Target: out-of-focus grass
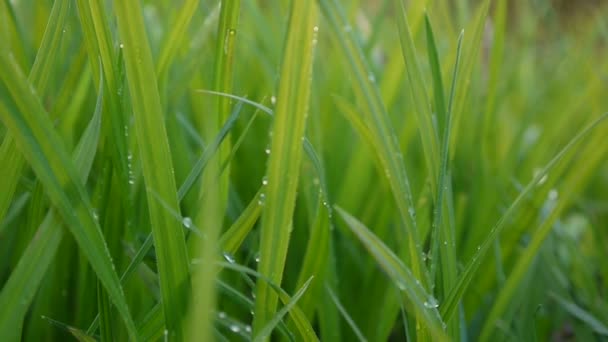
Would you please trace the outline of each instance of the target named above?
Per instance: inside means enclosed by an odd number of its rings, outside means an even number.
[[[572,335],[581,340],[602,340],[608,335],[608,230],[608,175],[605,114],[608,110],[607,10],[601,3],[574,8],[561,1],[418,1],[384,0],[201,1],[0,0],[0,340],[62,340],[70,335],[80,340],[371,340],[544,340]]]

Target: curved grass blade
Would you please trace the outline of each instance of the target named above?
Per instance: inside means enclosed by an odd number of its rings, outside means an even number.
[[[260,342],[265,340],[271,335],[272,331],[287,313],[292,310],[298,301],[304,294],[308,288],[310,284],[314,277],[310,277],[304,284],[288,302],[275,315],[260,331],[254,338],[253,341]]]
[[[482,262],[484,257],[494,244],[495,240],[506,226],[510,218],[519,210],[525,199],[534,189],[541,179],[551,171],[566,154],[570,151],[599,124],[608,117],[608,113],[605,113],[582,130],[563,148],[559,151],[557,155],[546,164],[538,174],[526,186],[519,194],[496,224],[490,231],[483,243],[479,246],[478,250],[464,269],[455,286],[451,291],[445,302],[441,307],[441,312],[444,319],[449,320],[456,310],[461,299]]]
[[[45,189],[51,201],[64,220],[104,286],[125,323],[131,339],[137,339],[136,331],[117,276],[101,231],[94,217],[92,207],[86,191],[70,158],[42,105],[17,65],[12,55],[0,50],[0,77],[6,85],[21,113],[3,112],[1,118],[15,139],[25,158],[29,162]]]
[[[425,324],[433,336],[439,340],[447,340],[443,330],[443,323],[437,309],[438,305],[435,298],[426,292],[420,282],[393,252],[377,237],[366,227],[354,217],[339,207],[334,207],[341,216],[351,230],[365,246],[376,261],[398,288],[405,293],[410,301],[413,305],[416,315],[422,317]]]
[[[41,317],[46,320],[51,324],[70,333],[74,338],[80,342],[93,342],[97,341],[97,339],[87,334],[81,330],[71,326],[58,321],[45,316]]]
[[[280,284],[282,277],[289,243],[292,217],[294,211],[300,164],[303,149],[301,143],[304,137],[311,86],[311,80],[316,30],[317,10],[315,3],[311,1],[293,1],[291,9],[287,37],[284,48],[277,102],[277,108],[272,129],[273,133],[267,171],[268,182],[265,205],[262,217],[259,272],[269,277],[272,282]],[[254,334],[258,334],[271,318],[276,310],[277,296],[270,288],[267,282],[258,282],[256,289],[256,303],[253,327]]]

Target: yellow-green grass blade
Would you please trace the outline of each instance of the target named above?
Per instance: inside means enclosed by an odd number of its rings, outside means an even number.
[[[260,331],[253,339],[253,341],[258,342],[264,341],[269,338],[271,333],[284,316],[295,306],[298,301],[304,294],[308,288],[314,277],[309,278],[286,304],[274,316]]]
[[[317,5],[311,1],[294,0],[291,9],[287,37],[283,51],[283,55],[275,116],[272,128],[271,151],[267,168],[267,178],[268,182],[262,219],[260,249],[260,261],[258,267],[258,272],[268,277],[270,281],[279,284],[281,283],[290,236],[301,158],[303,153],[302,142],[304,135],[311,88],[311,78],[317,27]],[[253,327],[254,334],[258,334],[271,318],[276,310],[277,296],[271,289],[267,283],[258,281],[256,288],[256,303]]]
[[[408,22],[404,1],[400,1],[400,12],[398,16],[399,32],[403,56],[406,66],[406,70],[409,86],[414,104],[422,143],[424,156],[430,176],[431,190],[435,196],[437,186],[439,155],[438,133],[433,123],[433,114],[431,110],[430,103],[425,84],[418,60],[416,50]],[[442,102],[436,104],[435,110],[440,118],[445,111],[445,104]],[[443,99],[443,92],[441,84],[434,87],[436,98]]]
[[[339,207],[335,208],[350,229],[364,245],[380,266],[400,290],[404,292],[411,303],[417,316],[422,318],[424,323],[432,335],[438,340],[446,340],[447,338],[443,331],[443,323],[441,317],[437,308],[438,304],[435,298],[425,290],[421,283],[403,263],[398,256],[393,253],[377,236],[370,232],[368,228],[355,218]]]
[[[170,152],[152,58],[144,25],[141,6],[138,1],[122,1],[113,4],[117,16],[118,30],[122,41],[127,80],[134,114],[136,134],[148,202],[149,213],[158,265],[158,271],[165,321],[171,338],[182,339],[187,303],[191,288],[186,245],[181,223],[169,214],[163,205],[167,206],[173,211],[179,213],[178,199]],[[163,200],[163,204],[153,196],[154,192]]]
[[[604,159],[607,151],[605,147],[598,148],[601,143],[603,134],[599,132],[590,140],[585,149],[582,149],[579,157],[586,161],[584,164],[578,165],[576,172],[570,172],[565,178],[561,187],[560,192],[563,194],[551,212],[534,232],[531,236],[530,241],[521,255],[520,255],[493,303],[492,307],[486,318],[480,334],[480,340],[489,340],[495,328],[496,323],[507,308],[522,281],[530,269],[544,242],[547,238],[555,225],[556,222],[572,200],[571,194],[576,193],[578,189],[584,188],[591,175]],[[607,113],[597,120],[602,120],[608,117]],[[586,129],[599,122],[597,121]]]
[[[199,6],[200,0],[186,0],[183,4],[180,10],[171,24],[171,29],[164,40],[156,66],[156,74],[158,75],[159,83],[162,85],[165,80],[165,75],[168,71],[170,64],[185,38],[187,29],[198,6]]]
[[[206,239],[199,241],[197,252],[202,260],[213,260],[217,252],[217,240],[223,224],[228,198],[230,167],[230,163],[226,163],[226,170],[222,170],[222,163],[229,156],[231,149],[230,136],[225,143],[217,146],[218,150],[210,160],[207,169],[203,174],[199,196],[201,203],[197,212],[196,222],[201,227],[205,227]],[[233,61],[235,54],[235,46],[240,6],[240,0],[227,0],[221,2],[215,51],[214,90],[220,92],[231,93],[233,80]],[[214,264],[210,263],[198,270],[194,283],[196,291],[194,295],[195,300],[190,313],[190,339],[197,340],[207,340],[211,338],[212,322],[211,312],[215,305],[215,273]],[[222,123],[229,118],[231,109],[231,100],[225,97],[215,97],[211,114],[207,115],[203,124],[203,137],[211,139],[222,129]]]
[[[48,196],[70,230],[104,286],[126,325],[130,338],[137,339],[137,334],[116,273],[101,231],[95,219],[88,195],[68,154],[42,105],[17,65],[12,55],[0,50],[0,77],[10,91],[13,100],[20,112],[3,111],[1,118],[13,136],[24,156],[45,188]]]
[[[563,148],[546,165],[518,195],[489,233],[472,258],[464,269],[454,287],[441,307],[441,312],[444,319],[449,320],[455,312],[460,301],[474,276],[477,272],[486,254],[494,244],[494,242],[506,226],[509,221],[517,212],[525,202],[525,198],[531,193],[539,183],[558,163],[571,150],[599,124],[608,117],[608,112],[591,123],[582,130]]]

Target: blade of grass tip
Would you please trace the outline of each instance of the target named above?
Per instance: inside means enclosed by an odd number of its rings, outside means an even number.
[[[551,159],[532,180],[519,194],[492,229],[481,245],[479,246],[477,251],[464,269],[457,282],[441,308],[441,312],[444,319],[449,320],[456,310],[461,299],[482,262],[484,256],[493,245],[495,239],[499,236],[509,220],[514,215],[524,202],[524,200],[535,188],[538,183],[557,165],[559,161],[598,125],[608,117],[608,113],[605,113],[597,119],[593,121],[568,142],[568,144],[561,149],[556,156]]]
[[[298,301],[304,294],[308,288],[310,284],[314,277],[310,277],[302,286],[291,299],[291,300],[287,302],[261,330],[257,334],[252,341],[259,342],[264,341],[268,339],[273,330],[286,314],[295,306]]]
[[[50,323],[50,324],[68,332],[77,340],[80,342],[94,342],[98,340],[94,337],[89,335],[79,329],[61,322],[42,315],[42,318]]]
[[[577,318],[583,322],[594,331],[599,334],[604,336],[608,336],[608,326],[603,323],[596,317],[573,302],[572,302],[561,297],[555,293],[551,292],[549,295],[561,306],[572,315]]]
[[[67,13],[69,12],[69,1],[57,1],[53,5],[37,55],[29,75],[28,79],[39,95],[44,96],[49,78],[54,65],[65,25]],[[2,168],[0,180],[0,189],[4,189],[0,194],[0,221],[3,219],[13,198],[24,163],[24,159],[10,134],[5,137],[0,148],[0,164]],[[7,44],[6,48],[11,47],[11,54],[15,51],[13,46]]]
[[[326,293],[327,292],[342,316],[346,321],[355,334],[359,341],[366,342],[367,340],[351,317],[346,310],[342,305],[337,297],[331,289],[327,286],[325,286]]]
[[[430,107],[430,103],[417,55],[407,18],[404,1],[399,1],[401,10],[398,16],[399,33],[401,44],[403,57],[405,61],[408,78],[413,101],[415,105],[424,156],[430,176],[431,191],[436,195],[438,172],[438,156],[440,155],[438,145],[438,134],[433,123],[433,115]],[[436,111],[442,120],[445,112],[445,105],[443,103],[437,103]],[[443,92],[441,83],[438,90],[436,85],[434,88],[436,92],[435,96],[443,99]]]
[[[239,217],[225,233],[221,237],[219,241],[223,251],[232,254],[236,253],[248,234],[256,223],[261,213],[263,206],[263,201],[262,196],[264,189],[263,185],[258,191],[247,207]]]
[[[121,317],[125,323],[131,339],[137,340],[137,333],[102,233],[93,214],[93,209],[85,189],[65,148],[48,115],[10,53],[0,50],[0,77],[7,87],[21,113],[3,111],[0,118],[14,138],[23,154],[44,186],[51,201],[64,220],[85,255],[109,294]]]
[[[455,89],[456,93],[454,99],[452,112],[453,118],[453,132],[450,144],[455,145],[458,138],[459,130],[459,125],[460,119],[463,114],[464,107],[467,100],[474,67],[480,64],[477,57],[480,49],[480,45],[483,34],[485,23],[489,12],[490,0],[484,0],[479,6],[475,19],[471,24],[473,31],[471,35],[467,35],[463,44],[463,49],[462,66]],[[452,149],[452,155],[456,149]]]
[[[443,323],[437,309],[438,304],[435,298],[431,295],[427,293],[421,283],[393,252],[376,236],[364,225],[359,221],[341,208],[336,206],[335,208],[351,230],[364,245],[379,265],[387,274],[400,290],[404,292],[413,305],[416,315],[423,317],[423,323],[426,325],[433,336],[440,340],[447,339],[443,332]]]
[[[142,166],[142,170],[146,188],[150,190],[146,192],[157,260],[158,270],[164,314],[170,337],[179,340],[183,338],[184,320],[187,308],[187,299],[190,293],[190,279],[186,244],[180,222],[173,218],[150,192],[156,192],[170,208],[179,213],[179,205],[170,152],[151,54],[150,48],[145,30],[141,6],[138,1],[121,1],[114,4],[114,9],[116,14],[119,34],[123,42],[123,49],[127,79],[134,113],[136,134]]]
[[[261,231],[259,272],[269,277],[271,281],[280,284],[282,277],[289,243],[292,217],[294,211],[300,163],[303,152],[302,141],[304,137],[311,87],[314,50],[318,28],[316,24],[317,20],[317,5],[311,1],[293,1],[290,14],[287,37],[284,48],[275,115],[272,130],[271,153],[268,160],[267,173],[268,180],[265,206],[263,211]],[[269,287],[267,283],[258,281],[256,288],[256,302],[253,326],[254,334],[258,334],[271,318],[276,309],[277,296]]]
[[[456,254],[454,224],[450,219],[452,215],[444,215],[444,211],[448,209],[450,198],[445,195],[450,193],[449,168],[449,144],[451,125],[451,108],[446,108],[445,98],[438,55],[433,30],[428,13],[425,18],[426,33],[433,83],[436,110],[439,118],[438,125],[441,129],[442,142],[439,166],[438,185],[433,216],[433,228],[431,241],[433,258],[431,262],[431,272],[433,276],[438,264],[441,268],[440,274],[441,284],[438,291],[440,300],[445,299],[457,278],[457,258]],[[452,338],[458,338],[458,320],[450,320],[449,325],[449,333]],[[458,41],[457,53],[452,84],[456,81],[462,38],[462,33]],[[453,93],[452,87],[450,99],[450,106]]]

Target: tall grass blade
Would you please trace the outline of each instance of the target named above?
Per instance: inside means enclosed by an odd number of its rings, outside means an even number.
[[[268,185],[265,194],[265,206],[263,211],[261,232],[259,272],[265,275],[274,283],[281,284],[289,240],[296,195],[301,157],[303,153],[301,143],[304,136],[310,91],[314,46],[316,42],[317,7],[313,1],[293,1],[290,16],[286,42],[284,47],[277,101],[277,107],[272,129],[271,150],[267,168]],[[277,297],[266,282],[258,282],[256,289],[256,303],[253,328],[254,334],[259,333],[276,311]]]
[[[137,1],[121,1],[113,5],[117,16],[118,30],[122,40],[127,79],[135,118],[135,128],[142,165],[142,171],[147,190],[149,212],[158,266],[158,271],[165,321],[171,338],[182,339],[188,296],[190,292],[190,279],[186,246],[181,223],[171,216],[151,193],[157,193],[172,210],[179,212],[178,198],[169,147],[151,53],[144,25],[141,6]]]

